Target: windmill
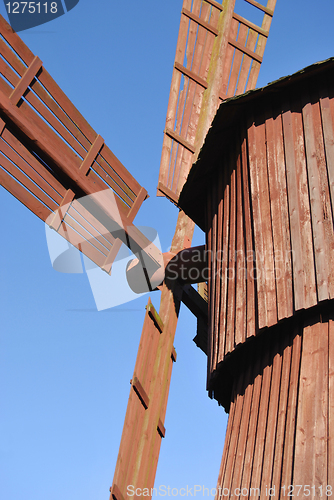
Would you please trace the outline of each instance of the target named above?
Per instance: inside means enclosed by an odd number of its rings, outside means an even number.
[[[161,184],[159,184],[159,188],[160,192],[164,192],[164,190],[166,195],[167,193],[172,200],[173,198],[173,192],[167,191],[167,190],[171,188],[167,186],[165,182],[165,185],[162,180],[161,182],[160,180]],[[173,139],[173,137],[169,137],[172,135],[170,134],[168,135],[169,139]],[[179,71],[180,68],[174,68],[178,71]],[[169,131],[167,130],[167,132],[171,132]],[[190,78],[189,74],[188,77]]]

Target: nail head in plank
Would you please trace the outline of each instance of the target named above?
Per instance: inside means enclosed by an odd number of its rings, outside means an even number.
[[[145,409],[147,409],[149,405],[149,398],[147,394],[139,380],[137,376],[134,376],[134,377],[131,382],[132,386],[140,400],[143,405]]]
[[[195,73],[185,67],[179,63],[177,62],[176,61],[174,67],[183,74],[191,79],[201,86],[206,89],[208,85],[206,81],[200,77]]]
[[[104,144],[104,139],[99,135],[98,134],[94,142],[89,150],[80,167],[80,170],[86,174],[91,167]]]
[[[175,132],[168,128],[165,129],[165,134],[180,144],[192,153],[196,152],[195,151],[195,147],[176,133]]]
[[[10,96],[10,99],[13,104],[17,105],[23,95],[27,89],[29,85],[41,68],[43,63],[36,55],[32,62],[25,72],[12,92]]]
[[[252,51],[248,49],[244,46],[236,41],[230,38],[228,43],[245,54],[252,58],[260,63],[262,63],[263,58]]]
[[[183,8],[181,13],[210,32],[216,36],[218,35],[218,30],[212,26],[208,23],[204,21],[199,17],[195,15],[191,12],[188,10]]]

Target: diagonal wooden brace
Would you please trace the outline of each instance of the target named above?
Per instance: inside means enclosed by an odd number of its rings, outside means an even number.
[[[29,67],[28,67],[16,86],[13,90],[10,96],[10,99],[13,104],[17,105],[21,98],[24,94],[30,84],[37,74],[41,68],[43,64],[41,60],[36,55],[35,57]]]

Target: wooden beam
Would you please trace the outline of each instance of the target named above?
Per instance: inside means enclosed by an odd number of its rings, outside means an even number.
[[[218,35],[218,30],[212,26],[208,23],[204,21],[199,17],[194,14],[188,10],[183,8],[181,13],[210,32],[216,36]]]

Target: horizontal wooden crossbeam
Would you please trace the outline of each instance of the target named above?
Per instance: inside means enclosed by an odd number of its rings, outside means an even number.
[[[132,380],[132,386],[139,398],[143,405],[145,409],[147,409],[149,405],[149,398],[147,394],[139,380],[137,376],[134,376]]]
[[[168,128],[165,129],[165,134],[180,144],[187,149],[192,153],[196,152],[195,151],[195,147],[176,133],[170,129]]]
[[[230,38],[229,40],[229,44],[231,45],[242,52],[260,63],[262,63],[263,58],[252,51],[248,49],[243,45],[236,41]]]
[[[259,3],[254,0],[244,0],[248,3],[252,5],[260,10],[261,10],[268,15],[272,17],[273,15],[273,11],[271,10]]]
[[[246,26],[264,36],[267,38],[269,34],[269,32],[261,28],[255,24],[249,21],[243,17],[235,13],[233,14],[233,18],[242,24]]]
[[[218,30],[212,26],[208,23],[204,21],[199,17],[194,14],[188,10],[184,8],[182,10],[182,14],[184,15],[204,28],[216,36],[218,35]]]
[[[206,89],[208,85],[206,81],[195,73],[185,67],[176,61],[174,67],[183,74],[188,77],[195,82],[200,85],[205,89]]]

